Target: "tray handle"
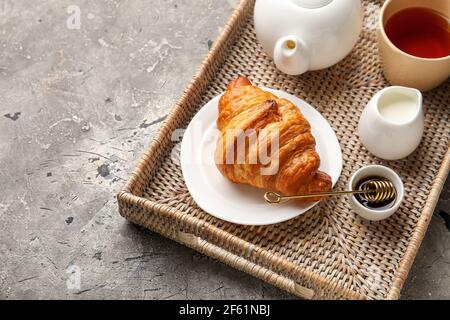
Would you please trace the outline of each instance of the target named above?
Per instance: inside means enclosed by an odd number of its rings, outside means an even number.
[[[294,295],[307,299],[312,299],[315,294],[314,290],[308,288],[303,286],[289,278],[280,275],[253,263],[244,258],[238,256],[210,243],[193,234],[178,230],[174,238],[174,240],[212,258],[220,261],[234,268],[247,273],[275,286],[283,289]]]

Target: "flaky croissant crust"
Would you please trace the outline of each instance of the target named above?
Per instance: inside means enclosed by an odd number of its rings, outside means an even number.
[[[320,159],[315,149],[315,140],[312,134],[310,125],[298,109],[288,100],[279,98],[273,94],[252,85],[246,77],[238,77],[229,84],[226,91],[219,101],[219,116],[217,120],[217,126],[220,131],[220,136],[218,140],[215,155],[216,165],[222,175],[233,182],[251,185],[260,188],[281,193],[285,195],[290,195],[330,191],[332,186],[330,175],[319,171]],[[265,175],[261,174],[261,168],[265,166],[260,163],[227,163],[226,155],[236,142],[225,138],[227,130],[245,130],[254,129],[260,137],[265,131],[278,132],[278,143],[277,164],[278,170],[273,174]],[[257,144],[247,145],[245,152],[249,153],[252,147],[257,148],[262,147]],[[246,160],[250,157],[246,154]]]

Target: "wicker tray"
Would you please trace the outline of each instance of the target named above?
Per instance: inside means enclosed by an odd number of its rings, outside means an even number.
[[[439,88],[425,94],[426,131],[422,142],[417,151],[407,158],[399,161],[384,162],[371,155],[359,142],[355,130],[361,111],[370,98],[379,90],[388,85],[379,66],[375,32],[377,17],[382,1],[364,1],[365,13],[365,25],[360,40],[350,55],[338,65],[323,71],[311,72],[298,77],[284,75],[277,71],[272,62],[262,51],[255,38],[252,22],[254,0],[243,0],[232,16],[193,80],[171,112],[118,197],[120,214],[131,222],[141,225],[296,295],[306,298],[326,299],[330,298],[365,299],[397,299],[428,225],[441,190],[450,169],[449,80]],[[343,152],[344,168],[336,187],[343,190],[351,173],[363,165],[374,163],[385,164],[396,170],[404,180],[406,197],[401,209],[389,219],[376,223],[363,220],[353,213],[345,198],[324,201],[309,212],[299,217],[277,225],[257,227],[235,225],[215,218],[202,211],[191,198],[184,183],[179,164],[173,156],[178,154],[180,143],[171,139],[173,130],[186,127],[193,116],[204,103],[226,89],[227,83],[238,74],[247,75],[255,84],[284,90],[305,100],[314,106],[328,119],[339,138]]]

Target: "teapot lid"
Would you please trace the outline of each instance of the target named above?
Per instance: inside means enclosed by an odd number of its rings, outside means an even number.
[[[304,8],[309,9],[316,9],[321,8],[327,5],[333,1],[334,0],[292,0],[293,3]]]

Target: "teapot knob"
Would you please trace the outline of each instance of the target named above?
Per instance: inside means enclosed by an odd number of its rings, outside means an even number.
[[[299,75],[305,72],[309,69],[309,51],[306,45],[302,40],[295,36],[287,36],[278,40],[275,46],[273,55],[276,66],[279,70],[287,74],[292,75]]]

